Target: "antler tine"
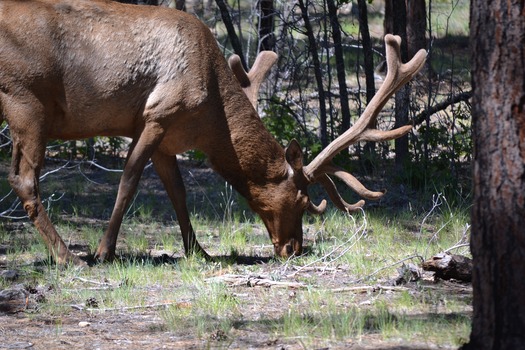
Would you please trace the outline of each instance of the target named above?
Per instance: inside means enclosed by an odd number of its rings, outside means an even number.
[[[388,100],[396,91],[410,80],[424,65],[427,53],[422,48],[408,63],[403,64],[401,60],[400,49],[401,37],[389,34],[385,35],[387,67],[387,75],[384,82],[361,116],[353,126],[326,147],[311,163],[304,167],[304,174],[314,183],[316,178],[323,173],[320,170],[322,164],[330,162],[336,154],[350,145],[360,141],[383,141],[388,140],[402,136],[410,131],[411,126],[405,126],[389,131],[383,131],[375,129],[369,129],[369,127],[377,116]]]
[[[277,54],[272,51],[261,51],[258,55],[252,67],[248,73],[244,70],[239,56],[234,54],[228,60],[229,65],[247,96],[255,109],[257,106],[257,99],[260,86],[269,74],[271,68],[276,62],[278,57]]]
[[[350,204],[345,201],[341,196],[338,191],[335,185],[330,177],[326,175],[318,177],[318,181],[323,187],[327,192],[330,198],[337,208],[343,211],[351,213],[356,211],[363,207],[366,201],[361,200],[354,204]]]
[[[326,164],[322,166],[323,175],[318,178],[328,177],[327,174],[334,175],[340,179],[349,187],[361,197],[374,200],[382,197],[387,190],[377,191],[371,191],[366,188],[360,181],[348,172],[332,164]],[[319,181],[319,179],[316,180]]]
[[[326,209],[327,205],[327,201],[323,199],[319,205],[316,205],[310,201],[307,208],[307,211],[312,214],[317,215],[323,214]]]

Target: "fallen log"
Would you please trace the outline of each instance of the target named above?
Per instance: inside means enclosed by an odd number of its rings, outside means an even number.
[[[457,255],[446,253],[439,253],[428,260],[422,263],[422,268],[426,271],[431,271],[435,272],[435,277],[445,280],[453,279],[461,281],[470,282],[472,278],[472,271],[473,267],[472,260],[469,258],[461,255]]]

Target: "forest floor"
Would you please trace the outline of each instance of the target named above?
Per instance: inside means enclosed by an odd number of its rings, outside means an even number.
[[[285,261],[274,259],[267,234],[259,221],[238,219],[232,224],[241,228],[250,227],[235,249],[224,250],[225,243],[217,231],[227,210],[244,213],[243,204],[209,168],[184,162],[183,171],[188,190],[190,210],[204,208],[196,217],[198,235],[204,248],[216,259],[212,262],[184,258],[181,241],[176,235],[169,243],[166,237],[178,230],[171,220],[171,206],[154,171],[147,169],[141,182],[141,189],[123,226],[118,248],[119,260],[113,263],[95,264],[89,268],[58,267],[48,261],[37,232],[27,220],[3,220],[0,240],[0,349],[264,349],[454,349],[468,338],[471,313],[471,285],[462,282],[434,280],[432,273],[424,272],[416,278],[400,281],[399,263],[372,277],[355,270],[348,260],[331,263],[319,259]],[[50,180],[43,181],[43,196],[51,205],[51,216],[73,252],[88,260],[94,246],[85,232],[95,229],[95,240],[101,234],[109,216],[119,176],[91,167],[83,168],[72,166],[53,174]],[[306,246],[316,247],[318,238],[307,219],[305,225]],[[4,200],[2,210],[10,203],[11,196]],[[373,236],[375,230],[369,229],[365,235]],[[376,259],[369,256],[369,251],[363,259]]]

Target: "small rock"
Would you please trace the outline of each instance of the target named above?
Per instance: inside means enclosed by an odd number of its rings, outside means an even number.
[[[22,311],[27,308],[28,301],[28,297],[29,293],[25,289],[21,288],[11,288],[11,289],[0,290],[0,312],[7,313],[14,313]]]
[[[82,321],[77,325],[82,328],[87,327],[91,325],[91,323],[86,321]]]
[[[0,277],[7,281],[12,281],[16,280],[19,276],[18,272],[14,270],[5,270],[0,272]]]

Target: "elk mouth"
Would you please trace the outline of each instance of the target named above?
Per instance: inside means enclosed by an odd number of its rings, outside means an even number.
[[[290,241],[284,244],[275,243],[274,246],[274,251],[275,255],[284,258],[288,258],[294,256],[298,256],[302,254],[302,243],[298,241],[300,240],[291,239]]]

